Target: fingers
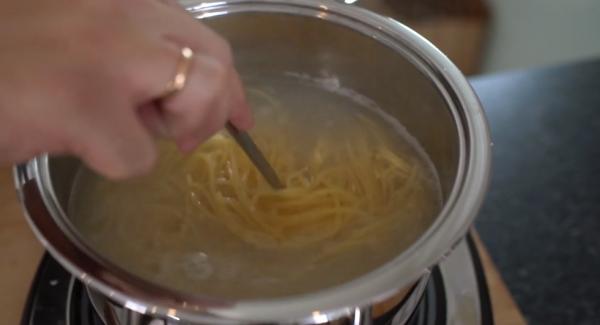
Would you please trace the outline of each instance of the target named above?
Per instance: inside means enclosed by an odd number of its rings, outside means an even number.
[[[152,30],[159,39],[166,39],[173,43],[183,46],[188,46],[200,53],[218,58],[228,64],[232,62],[231,50],[227,41],[217,33],[202,23],[186,11],[174,0],[157,0],[153,6],[154,10],[148,10],[148,6],[144,4],[145,10],[136,10],[140,12],[134,18],[140,20],[140,24],[144,25],[148,30]]]
[[[85,115],[81,117],[68,133],[69,149],[82,159],[90,168],[109,179],[118,180],[145,174],[150,171],[154,164],[157,155],[155,146],[151,136],[135,114],[126,105],[119,107],[112,107],[105,118],[88,119]]]
[[[230,108],[235,106],[231,103],[234,99],[231,97],[221,98],[220,103],[214,104],[217,105],[208,110],[206,115],[201,118],[198,124],[193,126],[188,133],[181,136],[178,142],[179,148],[186,153],[192,150],[216,132],[223,128],[224,124],[231,118],[227,118],[232,114]]]
[[[252,114],[246,100],[242,84],[234,67],[227,58],[230,54],[218,57],[200,52],[195,51],[192,63],[187,73],[187,81],[183,88],[172,96],[161,102],[161,106],[157,107],[149,104],[163,93],[168,82],[174,77],[178,63],[181,59],[180,48],[171,43],[164,42],[161,48],[156,47],[153,51],[153,60],[147,60],[146,67],[136,63],[138,74],[135,88],[141,89],[137,94],[143,94],[141,100],[137,99],[140,117],[149,128],[162,136],[167,135],[178,143],[181,148],[191,148],[209,137],[216,132],[222,129],[226,121],[230,120],[240,129],[245,130],[253,126]]]
[[[161,54],[154,59],[161,61],[159,70],[155,68],[139,69],[144,71],[146,85],[142,87],[156,94],[160,94],[169,80],[174,76],[180,56],[179,51],[185,46],[192,48],[195,53],[193,63],[188,73],[187,83],[183,89],[164,102],[160,114],[152,113],[152,117],[162,116],[169,133],[182,148],[190,148],[204,140],[222,128],[227,120],[231,120],[238,128],[245,130],[253,126],[253,120],[240,79],[234,67],[231,50],[228,44],[224,39],[192,17],[178,6],[169,1],[163,1],[159,16],[146,16],[144,19],[153,21],[155,26],[163,28],[157,31],[163,46],[170,48],[168,50],[158,49],[154,51]],[[149,76],[153,71],[155,76]]]
[[[81,157],[83,161],[100,174],[112,179],[121,179],[142,174],[150,170],[156,158],[156,152],[151,131],[160,136],[168,136],[174,139],[182,150],[189,151],[221,129],[228,119],[242,130],[250,128],[253,122],[240,79],[234,67],[231,50],[226,41],[175,5],[160,3],[152,15],[147,9],[141,16],[146,21],[136,21],[140,28],[130,31],[133,36],[123,37],[129,42],[118,42],[110,52],[111,58],[106,65],[107,74],[115,83],[112,87],[114,97],[121,99],[119,104],[109,103],[101,104],[94,102],[97,111],[101,112],[107,107],[114,107],[94,118],[84,117],[69,131],[68,150]],[[163,93],[168,83],[175,75],[178,63],[181,59],[181,48],[186,46],[194,49],[194,57],[184,88],[157,106],[156,101]],[[132,19],[141,19],[135,14]]]
[[[232,97],[236,94],[230,89],[232,68],[224,65],[210,56],[196,56],[194,63],[188,75],[188,81],[184,88],[172,97],[163,102],[165,121],[171,135],[181,147],[190,148],[190,143],[202,141],[222,128],[231,114],[233,104],[241,99]]]
[[[211,57],[225,66],[233,66],[231,50],[227,41],[192,17],[178,5],[170,3],[166,0],[155,3],[154,10],[139,10],[140,15],[134,17],[138,22],[148,33],[152,33],[145,42],[150,43],[129,48],[137,52],[135,61],[127,62],[127,66],[123,67],[134,80],[130,81],[134,87],[140,90],[140,97],[136,100],[143,100],[154,99],[163,92],[167,83],[173,78],[183,47],[190,47],[197,56],[201,55]],[[139,2],[129,2],[134,4]]]
[[[254,125],[254,121],[253,116],[251,113],[251,109],[248,104],[243,86],[239,77],[236,72],[231,80],[232,91],[237,92],[234,96],[235,98],[239,98],[239,102],[232,104],[232,111],[229,119],[238,129],[242,130],[246,130],[251,129]]]

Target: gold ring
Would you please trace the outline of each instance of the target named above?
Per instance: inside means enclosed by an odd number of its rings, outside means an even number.
[[[194,53],[192,49],[188,47],[183,47],[181,50],[181,56],[177,65],[176,69],[176,73],[174,77],[167,85],[160,99],[165,99],[173,95],[181,90],[185,87],[188,78],[188,74],[190,70]]]

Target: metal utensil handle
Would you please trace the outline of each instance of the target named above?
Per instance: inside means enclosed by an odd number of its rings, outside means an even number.
[[[241,131],[228,121],[226,127],[228,131],[243,150],[268,183],[275,189],[282,189],[285,187],[274,170],[250,136],[245,132]]]

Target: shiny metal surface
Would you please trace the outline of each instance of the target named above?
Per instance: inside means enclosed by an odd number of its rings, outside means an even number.
[[[356,310],[381,302],[414,284],[464,236],[482,201],[487,184],[490,160],[489,134],[483,112],[475,95],[464,77],[445,56],[424,39],[398,22],[355,7],[328,2],[321,3],[309,0],[235,0],[210,3],[195,0],[185,2],[190,13],[203,20],[230,39],[236,55],[236,62],[242,75],[296,72],[336,82],[374,101],[391,116],[399,120],[422,146],[431,159],[439,175],[444,195],[444,206],[433,225],[410,248],[382,267],[346,284],[305,295],[265,300],[228,301],[207,296],[184,294],[144,280],[109,262],[90,249],[72,226],[65,212],[72,184],[79,162],[71,158],[52,158],[41,156],[15,168],[15,180],[22,203],[34,232],[52,255],[81,281],[123,306],[142,314],[158,315],[205,324],[278,323],[313,324],[331,320],[354,317]]]
[[[312,324],[318,324],[324,322],[332,325],[341,324],[345,325],[349,324],[356,325],[372,325],[378,317],[393,309],[398,309],[389,325],[403,325],[408,321],[416,307],[422,298],[430,278],[428,271],[419,281],[415,286],[396,299],[385,303],[386,306],[374,306],[356,307],[349,315],[334,319],[329,319],[326,315]],[[108,325],[140,325],[153,324],[176,325],[194,325],[199,323],[185,321],[163,316],[156,316],[144,315],[121,306],[117,306],[103,295],[90,287],[86,287],[88,296],[95,310],[102,320]],[[385,312],[377,312],[377,310],[384,310]]]
[[[474,325],[483,324],[482,315],[480,290],[472,255],[478,252],[470,251],[466,240],[462,240],[447,258],[442,261],[439,265],[443,280],[444,288],[446,325]],[[421,299],[430,277],[424,277],[415,287],[412,294],[404,303],[405,308],[400,309],[393,318],[390,325],[402,325],[406,323],[412,314],[414,307]],[[344,319],[345,324],[360,325],[371,325],[376,317],[372,312],[370,307],[355,309],[353,317]],[[102,315],[100,311],[105,310],[107,305],[111,305],[105,297],[88,288],[88,293],[95,309]],[[110,307],[118,317],[118,321],[114,325],[142,325],[138,322],[132,322],[127,310],[117,307]],[[181,325],[184,323],[163,319],[151,319],[155,324],[176,325]],[[106,325],[112,325],[110,321]]]
[[[421,280],[414,288],[410,298],[405,301],[403,306],[394,316],[392,320],[390,325],[402,325],[407,323],[420,300],[427,286],[430,276],[430,270],[427,270]]]
[[[260,149],[257,146],[248,133],[238,130],[232,123],[228,122],[226,124],[226,128],[231,135],[243,150],[254,165],[269,184],[275,189],[284,189],[284,185],[271,165],[264,156]]]
[[[477,278],[475,272],[475,267],[466,240],[462,240],[452,252],[450,256],[443,261],[439,265],[443,276],[446,295],[447,325],[459,325],[482,324],[481,303]]]

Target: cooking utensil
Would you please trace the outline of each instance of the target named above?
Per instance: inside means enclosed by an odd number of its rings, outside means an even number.
[[[231,135],[246,154],[265,179],[274,189],[283,189],[284,186],[280,179],[261,151],[248,133],[240,130],[230,122],[226,122],[226,128]]]

